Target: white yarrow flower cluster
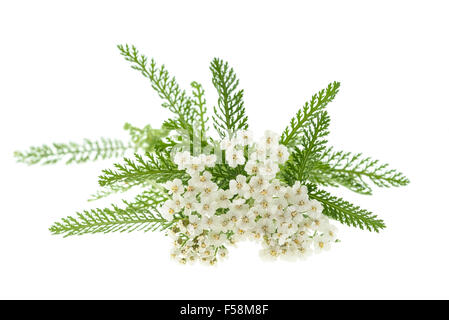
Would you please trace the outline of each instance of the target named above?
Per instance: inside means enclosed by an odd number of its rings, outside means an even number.
[[[209,169],[215,166],[217,159],[215,155],[192,156],[189,152],[176,153],[174,160],[180,170],[185,170],[191,178],[184,184],[179,178],[168,182],[164,185],[171,197],[161,208],[161,212],[166,219],[174,222],[169,232],[174,241],[172,257],[183,263],[200,262],[213,265],[219,260],[227,257],[229,247],[240,241],[251,240],[261,243],[262,249],[260,253],[263,258],[273,260],[280,258],[291,260],[298,258],[305,258],[312,253],[329,249],[332,242],[336,241],[336,229],[322,213],[323,208],[320,202],[309,199],[306,187],[297,182],[292,186],[287,186],[276,178],[280,165],[285,163],[289,156],[288,148],[278,143],[280,136],[268,130],[260,141],[254,142],[251,133],[247,131],[239,131],[230,139],[223,139],[220,144],[221,149],[225,151],[226,162],[232,169],[241,166],[243,172],[230,181],[228,186],[221,188],[214,182],[214,178]]]

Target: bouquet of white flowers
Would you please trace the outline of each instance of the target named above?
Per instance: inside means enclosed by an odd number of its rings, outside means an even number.
[[[213,174],[217,159],[216,154],[193,156],[187,151],[175,153],[174,161],[180,171],[185,169],[190,178],[184,183],[178,178],[163,184],[171,197],[161,207],[162,216],[168,221],[175,221],[168,234],[175,240],[172,256],[182,263],[199,261],[213,265],[220,259],[227,257],[229,247],[240,241],[249,240],[256,241],[262,244],[261,256],[269,259],[284,258],[289,259],[304,258],[314,251],[318,252],[329,249],[332,242],[336,242],[336,227],[330,224],[329,219],[322,213],[323,207],[320,202],[314,199],[309,199],[307,187],[296,181],[291,187],[276,178],[282,165],[289,159],[289,152],[287,147],[278,143],[279,135],[266,130],[264,137],[258,142],[254,142],[249,131],[240,130],[231,138],[226,138],[220,141],[221,150],[225,155],[225,163],[232,168],[242,167],[244,171],[229,182],[224,188],[220,188],[215,182]]]

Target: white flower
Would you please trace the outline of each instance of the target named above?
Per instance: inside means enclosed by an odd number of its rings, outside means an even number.
[[[259,169],[260,175],[264,177],[266,179],[270,180],[274,178],[279,170],[279,167],[277,163],[271,160],[266,160],[263,164]]]
[[[243,196],[245,199],[249,199],[253,197],[256,193],[256,190],[253,184],[249,183],[247,184],[245,184],[243,188]]]
[[[294,182],[296,183],[292,186],[292,190],[296,197],[301,197],[297,199],[299,200],[302,199],[306,199],[308,191],[306,186],[300,184],[300,182]]]
[[[271,185],[267,185],[260,188],[259,188],[255,194],[254,193],[253,197],[256,201],[260,201],[265,198],[265,199],[270,200],[270,204],[272,202],[273,190],[270,186]]]
[[[266,148],[265,144],[263,144],[257,143],[254,150],[252,150],[249,156],[250,159],[256,161],[263,161],[268,158],[268,157],[270,153],[269,149]]]
[[[226,153],[226,160],[228,165],[233,168],[237,167],[237,165],[242,165],[245,163],[245,159],[244,155],[243,150],[237,150],[233,149],[231,150],[227,150]]]
[[[175,154],[174,159],[174,163],[178,165],[178,169],[182,169],[180,170],[186,169],[187,166],[191,160],[191,156],[189,152],[187,151],[183,151],[185,152],[179,152]]]
[[[264,211],[259,208],[254,206],[253,205],[250,209],[248,214],[254,217],[255,218],[259,216],[261,216],[262,212]]]
[[[204,197],[212,198],[210,199],[215,202],[216,196],[215,192],[218,190],[218,186],[215,183],[211,182],[206,182],[200,189],[202,199]]]
[[[206,239],[205,242],[210,246],[214,246],[218,247],[222,245],[227,241],[226,236],[225,234],[220,232],[213,231],[208,234]]]
[[[203,159],[202,160],[205,166],[208,167],[214,167],[217,159],[217,156],[215,154],[212,154],[208,155],[204,155]]]
[[[190,162],[186,165],[186,170],[189,175],[193,177],[199,175],[200,172],[204,171],[205,167],[200,158],[201,157],[192,157]]]
[[[275,212],[274,207],[271,202],[265,201],[267,200],[263,200],[260,202],[255,203],[254,207],[262,219],[271,220],[271,223],[273,223],[273,219],[275,218]]]
[[[187,186],[185,190],[184,197],[194,197],[200,192],[200,188],[194,184],[191,184],[189,179],[189,184]]]
[[[323,231],[327,229],[328,223],[327,217],[326,217],[320,213],[309,217],[311,221],[311,226],[309,227],[313,230],[319,231]]]
[[[235,229],[233,236],[232,236],[234,241],[243,241],[247,239],[249,237],[250,233],[247,229],[243,228],[240,224],[236,224]]]
[[[229,183],[229,190],[230,190],[232,194],[237,194],[241,196],[243,196],[245,189],[246,181],[246,177],[242,175],[238,175],[235,180],[231,180]]]
[[[205,216],[212,216],[214,215],[217,208],[216,203],[212,198],[203,197],[200,202],[195,205],[195,211],[197,211],[200,215]]]
[[[232,201],[230,201],[234,194],[233,194],[231,190],[228,190],[218,189],[216,193],[216,197],[215,197],[217,205],[220,208],[228,208],[231,202]]]
[[[185,201],[183,197],[179,195],[174,195],[173,198],[173,202],[176,208],[176,212],[177,212],[181,211],[184,207],[185,205]]]
[[[239,130],[236,135],[236,143],[240,145],[245,146],[251,144],[253,140],[253,137],[251,132],[246,130]]]
[[[287,233],[283,233],[282,231],[278,229],[277,232],[272,235],[275,240],[276,238],[276,240],[281,246],[285,244],[288,238],[288,234]]]
[[[202,233],[203,231],[203,229],[201,225],[201,218],[200,218],[196,215],[193,215],[189,216],[189,224],[187,227],[187,229],[192,236],[198,235]]]
[[[327,238],[329,242],[330,241],[332,242],[336,241],[337,237],[337,231],[338,231],[336,227],[330,224],[327,224],[326,228],[323,231],[323,236]]]
[[[232,229],[234,225],[235,224],[231,221],[231,217],[227,214],[223,214],[218,216],[217,229],[217,231],[225,232],[225,233]]]
[[[287,188],[283,189],[282,197],[286,200],[287,200],[289,204],[294,204],[295,200],[295,194],[291,187],[285,187]]]
[[[293,200],[291,203],[296,205],[299,211],[299,212],[309,214],[309,212],[311,209],[311,204],[309,200],[307,198],[303,200],[301,199],[298,200],[298,197],[293,197],[294,202]]]
[[[304,215],[299,206],[295,205],[291,205],[286,209],[286,213],[293,222],[297,224],[301,224],[304,220]]]
[[[270,151],[271,151],[270,157],[275,161],[281,164],[283,164],[287,161],[289,157],[289,153],[287,147],[286,147],[283,145],[276,145],[278,146],[274,146]]]
[[[312,200],[310,200],[310,211],[320,213],[322,213],[323,209],[323,208],[322,204],[318,201],[314,199]]]
[[[280,181],[277,179],[273,179],[270,183],[270,185],[274,190],[275,193],[278,194],[282,193],[285,188],[285,187],[282,186]]]
[[[307,240],[303,240],[303,241],[298,247],[298,256],[300,260],[304,260],[312,254],[311,244],[311,240],[309,239],[305,239]]]
[[[218,249],[217,254],[221,259],[224,259],[228,257],[228,250],[225,248],[222,247]]]
[[[313,240],[314,245],[316,253],[317,252],[326,251],[330,249],[331,245],[329,241],[324,237],[319,236],[315,236]]]
[[[257,192],[267,187],[269,183],[268,182],[264,177],[260,176],[253,176],[255,177],[251,177],[249,184],[254,188],[256,192]]]
[[[263,238],[263,234],[259,231],[256,229],[254,229],[250,234],[249,236],[249,240],[256,241],[257,241],[257,242],[262,240]]]
[[[261,141],[261,144],[265,146],[266,149],[272,150],[274,146],[275,147],[278,146],[279,135],[274,132],[267,130],[266,132],[265,130],[264,136]]]
[[[232,139],[226,138],[225,138],[220,142],[220,146],[221,150],[225,150],[226,151],[231,150],[235,147],[236,143],[236,141]]]
[[[167,221],[172,221],[174,217],[174,214],[178,212],[179,210],[174,200],[167,200],[161,208],[161,213],[165,219],[169,220]]]
[[[239,220],[238,219],[237,227],[243,229],[247,231],[252,231],[254,228],[256,224],[255,219],[256,217],[253,211],[250,210],[243,213],[242,214]]]
[[[194,176],[188,181],[189,185],[191,185],[197,188],[202,188],[206,185],[211,181],[212,175],[210,172],[206,171],[198,175]]]
[[[200,223],[203,228],[209,230],[215,230],[220,227],[219,226],[220,220],[218,216],[214,215],[206,216],[206,215],[201,218],[201,222]]]
[[[260,165],[258,161],[254,160],[249,160],[246,164],[244,168],[246,172],[250,175],[256,175],[259,173],[259,169]]]
[[[230,206],[229,207],[230,211],[229,213],[230,215],[234,215],[239,218],[243,215],[247,213],[249,211],[249,207],[248,204],[245,203],[245,199],[238,198],[238,199],[233,200]]]
[[[279,198],[273,199],[272,203],[273,211],[274,215],[276,215],[280,216],[286,214],[286,212],[288,208],[288,201],[281,197]]]
[[[184,214],[189,215],[197,208],[198,202],[195,196],[185,196],[183,200],[184,200]]]
[[[285,247],[281,249],[282,254],[280,255],[280,259],[284,260],[285,261],[293,262],[297,260],[298,259],[297,248],[293,245],[286,245]]]
[[[183,193],[184,191],[184,187],[181,180],[179,179],[175,179],[172,181],[168,181],[165,183],[165,187],[169,192],[171,194],[175,195],[179,195]]]
[[[303,226],[298,226],[298,228],[295,237],[296,240],[295,241],[298,245],[302,243],[305,240],[309,238],[310,233],[310,229],[307,228]]]
[[[291,221],[287,221],[289,222],[285,222],[281,223],[280,227],[278,227],[278,231],[289,236],[287,237],[291,237],[295,235],[298,229],[298,225],[295,223]]]
[[[271,219],[259,219],[257,222],[256,226],[255,231],[260,233],[263,235],[268,235],[274,232],[275,231],[275,227],[273,224]]]
[[[259,253],[260,256],[263,261],[276,261],[280,254],[280,247],[278,246],[270,246],[264,243],[263,246],[263,248]]]

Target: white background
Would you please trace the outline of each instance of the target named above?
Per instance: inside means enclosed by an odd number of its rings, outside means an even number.
[[[0,2],[0,153],[0,298],[262,298],[273,299],[352,298],[448,298],[448,236],[449,232],[447,152],[448,142],[449,6],[447,1],[124,1],[6,1]],[[147,122],[157,127],[169,115],[145,78],[131,69],[115,47],[119,43],[134,43],[141,51],[167,66],[185,89],[193,79],[205,84],[209,107],[215,103],[216,96],[209,79],[208,63],[215,55],[230,61],[241,79],[251,129],[259,134],[266,129],[281,131],[298,108],[315,92],[335,80],[342,81],[341,91],[329,108],[332,120],[330,142],[339,149],[360,152],[388,162],[410,177],[411,184],[403,188],[378,190],[370,197],[356,195],[339,188],[334,192],[384,217],[388,228],[379,234],[341,226],[339,236],[342,241],[329,252],[315,256],[304,262],[261,263],[256,245],[247,243],[232,251],[230,259],[215,268],[180,266],[169,259],[170,241],[161,234],[111,234],[64,238],[50,235],[48,228],[53,222],[78,210],[105,205],[109,202],[89,203],[85,201],[97,188],[97,177],[102,168],[111,167],[111,161],[69,166],[28,167],[14,162],[12,151],[34,145],[106,136],[126,138],[122,128],[125,121],[144,126]]]

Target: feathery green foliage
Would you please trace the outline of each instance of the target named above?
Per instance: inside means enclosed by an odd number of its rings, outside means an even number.
[[[292,185],[295,181],[299,181],[303,183],[307,181],[309,174],[320,155],[320,154],[325,148],[327,141],[325,138],[329,133],[328,128],[330,123],[330,119],[326,111],[325,111],[318,114],[315,120],[311,122],[309,127],[304,131],[304,135],[302,141],[302,148],[295,147],[290,160],[286,163],[284,171],[282,172],[284,179]]]
[[[312,182],[326,186],[336,186],[341,185],[353,191],[363,194],[371,194],[372,190],[368,183],[370,181],[375,185],[379,187],[395,187],[408,185],[409,181],[402,173],[394,169],[390,169],[388,164],[381,164],[378,160],[374,160],[369,157],[364,159],[361,153],[353,154],[349,152],[338,151],[334,151],[333,148],[328,148],[322,155],[321,159],[316,164],[310,174]]]
[[[145,231],[143,232],[165,229],[170,226],[173,222],[167,222],[157,211],[157,206],[162,203],[167,199],[163,193],[153,190],[148,190],[137,196],[133,202],[124,201],[125,207],[121,208],[114,204],[110,208],[86,210],[77,214],[76,218],[70,217],[64,218],[59,222],[54,223],[49,229],[52,234],[57,234],[66,236],[101,233],[120,232]]]
[[[208,120],[206,102],[205,96],[205,92],[201,84],[200,84],[196,82],[192,82],[191,85],[193,90],[192,92],[193,98],[194,96],[193,102],[196,107],[197,105],[198,115],[199,115],[200,135],[201,141],[205,140],[207,130],[208,130],[207,122]]]
[[[174,77],[171,77],[168,71],[164,65],[158,67],[154,59],[149,60],[146,56],[139,53],[135,46],[130,47],[126,44],[117,46],[122,56],[124,56],[127,61],[131,62],[131,67],[140,72],[144,76],[150,80],[152,87],[163,101],[162,106],[168,109],[176,115],[179,122],[184,130],[190,131],[195,122],[198,121],[199,112],[193,107],[192,99],[187,95],[185,91],[180,89],[179,85]]]
[[[370,212],[352,204],[340,198],[338,198],[323,190],[318,190],[309,184],[309,197],[317,200],[324,206],[323,213],[326,215],[347,225],[357,227],[371,231],[379,232],[379,230],[385,228],[384,222],[375,215]]]
[[[334,82],[329,84],[327,88],[320,91],[317,94],[313,95],[310,101],[305,103],[304,108],[299,109],[294,118],[290,121],[290,125],[282,132],[280,143],[289,146],[293,146],[296,144],[297,140],[314,119],[323,111],[327,104],[333,100],[338,92],[340,87],[340,82]]]
[[[177,169],[177,166],[171,161],[169,153],[157,152],[153,153],[147,153],[145,157],[139,154],[135,154],[135,159],[124,158],[124,163],[120,164],[114,164],[115,169],[107,169],[103,170],[103,174],[99,177],[99,182],[100,186],[108,186],[116,184],[123,185],[138,185],[150,181],[154,181],[160,183],[176,178],[185,178],[185,171]]]
[[[243,90],[238,90],[239,81],[233,69],[227,63],[220,59],[214,58],[210,65],[210,69],[212,73],[212,82],[217,91],[219,96],[218,101],[218,107],[214,107],[214,114],[213,118],[214,126],[221,138],[222,138],[228,135],[231,136],[233,132],[242,129],[247,129],[248,127],[246,114],[243,101]]]
[[[30,165],[37,164],[53,164],[59,162],[65,162],[66,164],[75,163],[80,163],[102,159],[117,158],[123,156],[126,151],[132,148],[130,144],[126,144],[120,140],[114,139],[101,138],[100,140],[92,140],[86,139],[81,143],[70,142],[68,143],[54,143],[51,145],[44,145],[37,147],[31,147],[26,151],[16,151],[14,155],[17,161],[23,163]]]

